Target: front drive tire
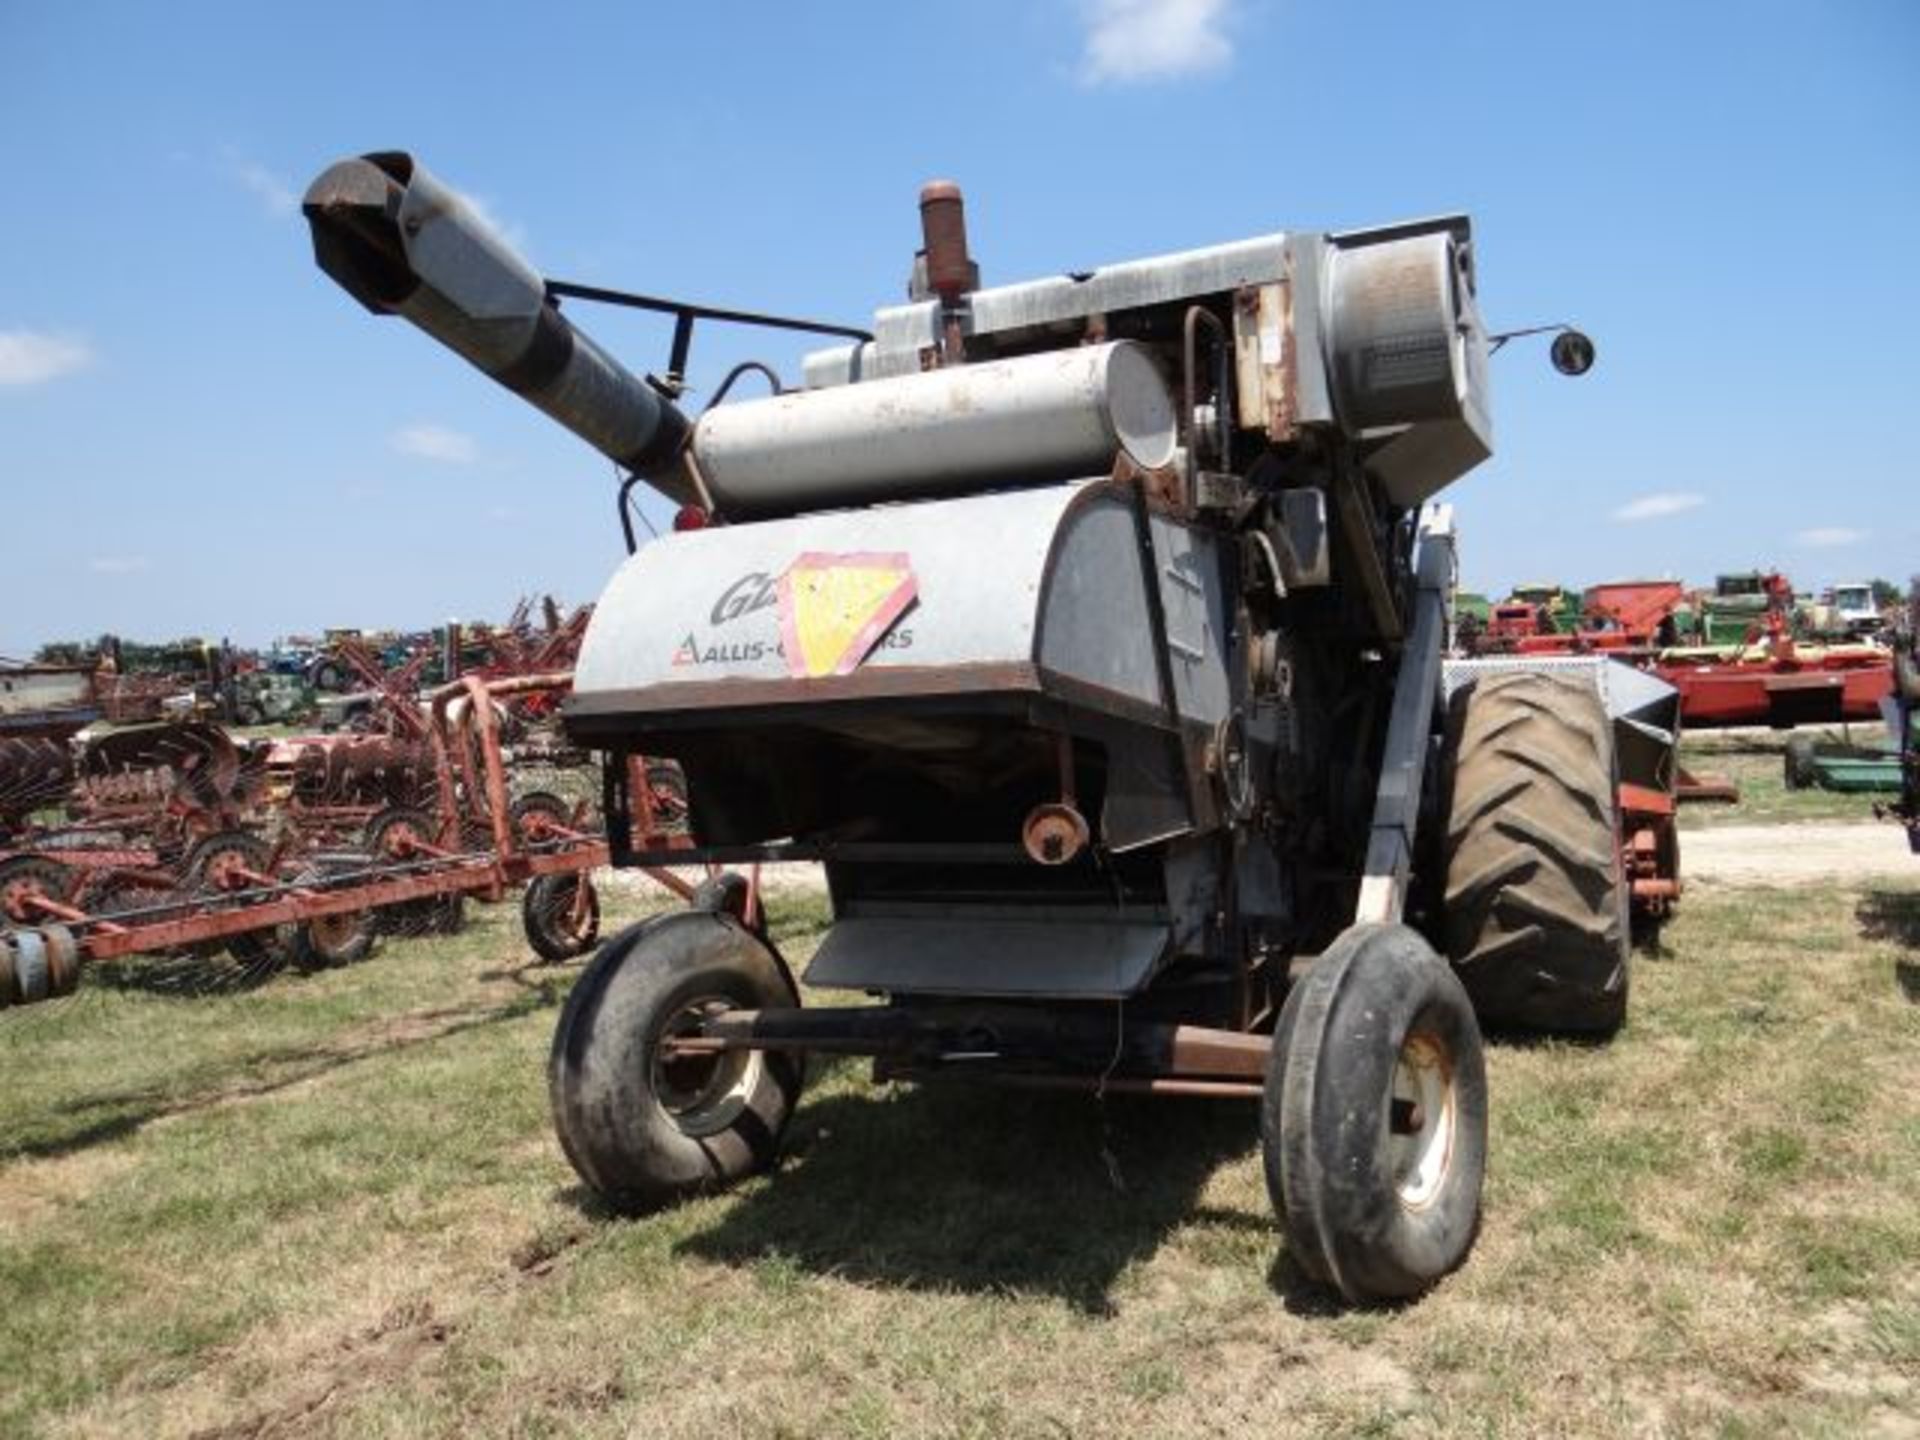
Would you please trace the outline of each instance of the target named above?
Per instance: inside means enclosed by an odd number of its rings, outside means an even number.
[[[1629,985],[1630,887],[1621,858],[1616,767],[1611,725],[1595,687],[1537,671],[1487,675],[1455,694],[1448,727],[1445,878],[1440,940],[1486,1025],[1570,1034],[1612,1035],[1625,1021]]]
[[[558,1023],[549,1061],[550,1101],[560,1144],[581,1179],[612,1207],[635,1214],[735,1182],[772,1164],[802,1086],[805,1058],[789,1051],[746,1051],[667,1059],[658,1043],[666,1034],[689,1031],[713,1010],[791,1008],[799,1001],[786,971],[770,947],[724,915],[679,910],[627,930],[604,943],[569,996]]]
[[[1477,1234],[1487,1146],[1487,1088],[1483,1047],[1473,1008],[1458,978],[1417,933],[1405,927],[1372,925],[1347,930],[1292,989],[1278,1024],[1260,1106],[1263,1161],[1271,1199],[1285,1231],[1288,1251],[1305,1274],[1358,1304],[1419,1296],[1463,1261]]]

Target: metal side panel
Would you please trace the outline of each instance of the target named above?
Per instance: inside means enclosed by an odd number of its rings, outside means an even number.
[[[1111,489],[1087,496],[1070,511],[1062,526],[1047,578],[1035,658],[1045,671],[1106,690],[1157,709],[1161,705],[1159,671],[1133,503],[1125,492]]]
[[[574,695],[585,709],[596,697],[676,685],[739,681],[784,682],[792,679],[783,648],[779,580],[803,555],[902,555],[918,593],[859,667],[862,673],[1031,663],[1035,618],[1050,548],[1063,516],[1083,482],[937,501],[880,506],[672,534],[651,542],[626,561],[609,584],[588,626],[576,672]]]
[[[1150,519],[1154,563],[1157,569],[1177,711],[1183,720],[1214,725],[1226,717],[1231,703],[1226,661],[1230,625],[1225,576],[1217,555],[1218,537],[1155,513]]]
[[[809,987],[910,994],[1051,999],[1121,998],[1139,991],[1151,977],[1169,946],[1168,928],[1160,922],[1090,919],[1073,921],[935,917],[857,917],[838,921],[829,929],[804,977]]]

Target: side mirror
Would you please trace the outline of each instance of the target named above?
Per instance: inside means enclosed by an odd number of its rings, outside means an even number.
[[[1551,333],[1550,358],[1556,370],[1565,375],[1575,377],[1585,374],[1593,365],[1596,353],[1594,344],[1586,334],[1565,323],[1556,323],[1497,333],[1488,337],[1489,353],[1497,353],[1506,343],[1518,338]]]
[[[1584,375],[1593,365],[1595,358],[1595,347],[1590,338],[1582,332],[1569,328],[1557,333],[1550,347],[1550,360],[1557,371],[1568,376]]]

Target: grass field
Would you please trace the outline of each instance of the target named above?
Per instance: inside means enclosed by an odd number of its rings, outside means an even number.
[[[0,1433],[44,1435],[822,1435],[1005,1436],[1337,1433],[1373,1435],[1913,1433],[1920,1410],[1920,890],[1696,891],[1636,975],[1631,1026],[1609,1047],[1499,1045],[1491,1054],[1493,1148],[1483,1235],[1467,1266],[1422,1302],[1399,1310],[1342,1310],[1300,1283],[1268,1216],[1251,1108],[1180,1101],[1126,1106],[872,1086],[853,1065],[817,1070],[781,1174],[643,1221],[609,1218],[575,1183],[549,1134],[542,1069],[556,1006],[578,969],[530,967],[508,911],[488,913],[462,937],[393,945],[358,967],[193,1001],[119,988],[0,1018]],[[825,921],[820,901],[800,896],[775,913],[782,944],[803,957]]]
[[[1678,821],[1683,830],[1717,825],[1836,820],[1872,820],[1875,801],[1885,805],[1898,795],[1832,792],[1820,789],[1788,790],[1784,776],[1784,751],[1788,732],[1746,731],[1730,733],[1696,732],[1683,737],[1680,762],[1697,774],[1716,773],[1738,784],[1741,798],[1737,804],[1699,803],[1682,806]],[[1854,746],[1869,747],[1883,735],[1881,727],[1863,724],[1810,732],[1821,745],[1839,746],[1849,739]]]

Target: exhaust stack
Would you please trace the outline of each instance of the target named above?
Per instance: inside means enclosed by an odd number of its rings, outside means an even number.
[[[939,298],[942,314],[942,360],[947,365],[965,363],[966,296],[979,287],[979,270],[970,255],[966,233],[963,196],[956,182],[936,179],[922,188],[919,201],[923,235],[922,259],[928,288]]]
[[[679,409],[561,316],[538,272],[487,227],[461,197],[402,152],[378,152],[333,164],[312,183],[302,204],[320,268],[373,313],[400,315],[679,504],[697,503],[700,492],[683,460],[691,425]]]

